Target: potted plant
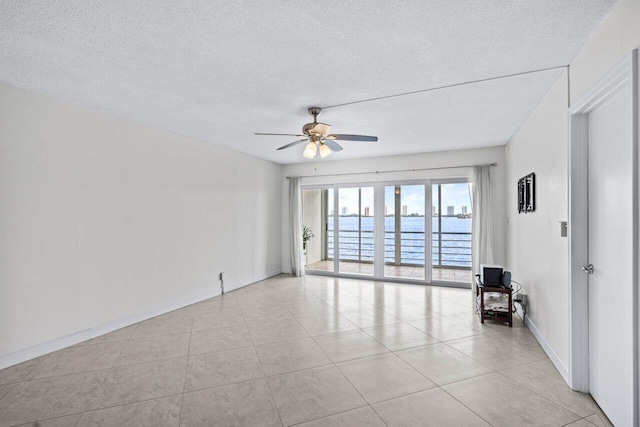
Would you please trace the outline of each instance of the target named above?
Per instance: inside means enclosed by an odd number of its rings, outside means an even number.
[[[306,254],[306,250],[307,242],[308,241],[315,236],[311,228],[303,225],[303,253]]]

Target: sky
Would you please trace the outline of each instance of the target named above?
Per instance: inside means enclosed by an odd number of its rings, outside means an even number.
[[[442,184],[442,208],[445,215],[447,211],[447,206],[454,206],[454,214],[462,213],[462,206],[467,206],[467,212],[471,213],[471,204],[469,195],[468,184],[464,183],[459,183],[455,184]],[[416,213],[420,215],[425,215],[424,202],[425,191],[423,185],[405,185],[401,187],[401,205],[407,205],[407,214]],[[358,188],[341,188],[339,191],[339,196],[340,214],[343,207],[347,207],[347,214],[357,213],[358,209]],[[373,187],[362,187],[362,214],[364,214],[364,208],[369,207],[369,214],[373,216],[373,196],[374,192]],[[388,208],[389,215],[394,212],[394,186],[385,186],[385,204]],[[437,186],[433,186],[433,203],[436,207],[437,213]]]

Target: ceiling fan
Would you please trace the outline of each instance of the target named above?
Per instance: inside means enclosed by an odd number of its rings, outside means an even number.
[[[302,139],[295,141],[278,148],[277,150],[282,150],[306,142],[307,144],[303,152],[303,157],[309,159],[313,159],[319,154],[321,158],[328,156],[334,151],[339,151],[343,149],[336,141],[361,141],[374,142],[379,139],[375,136],[356,135],[344,134],[329,134],[331,126],[327,124],[317,122],[317,117],[321,112],[321,108],[317,107],[310,107],[308,110],[309,114],[313,116],[313,122],[305,124],[302,129],[302,134],[257,133],[254,135],[266,135],[289,136],[304,137]]]

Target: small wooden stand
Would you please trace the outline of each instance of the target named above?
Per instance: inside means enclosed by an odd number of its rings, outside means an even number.
[[[480,304],[479,308],[481,320],[481,324],[486,319],[509,322],[508,323],[511,328],[513,323],[512,318],[512,309],[513,305],[512,296],[512,288],[496,287],[484,286],[476,281],[476,291],[480,298]],[[485,293],[491,293],[493,292],[504,294],[508,294],[508,311],[487,310],[484,306],[485,298]]]

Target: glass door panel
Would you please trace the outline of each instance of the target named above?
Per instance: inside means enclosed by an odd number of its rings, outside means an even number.
[[[433,279],[440,281],[462,282],[467,283],[471,282],[471,203],[468,186],[466,182],[436,184],[432,185],[432,202],[434,214],[432,221],[433,235],[432,242],[433,248],[432,257]]]
[[[334,272],[333,259],[333,189],[306,189],[302,191],[303,201],[303,224],[304,228],[307,232],[308,239],[303,242],[303,247],[305,270]]]
[[[338,257],[338,273],[368,276],[374,276],[374,187],[339,188],[337,212],[338,226],[335,235],[338,241],[334,245],[334,251]]]
[[[425,280],[426,275],[425,268],[425,254],[429,252],[425,243],[427,240],[425,236],[426,222],[425,211],[426,187],[423,183],[413,185],[386,185],[384,189],[385,201],[384,244],[385,262],[384,277],[420,280]]]

